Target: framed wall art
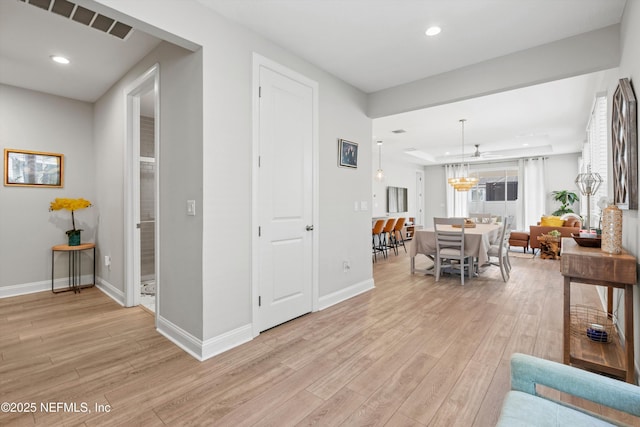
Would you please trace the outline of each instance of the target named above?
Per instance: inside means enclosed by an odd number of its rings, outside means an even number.
[[[353,168],[357,168],[358,154],[358,144],[354,142],[348,141],[343,139],[339,139],[339,166]]]
[[[631,83],[628,78],[622,78],[619,82],[613,96],[611,133],[612,139],[613,185],[613,201],[620,209],[638,210],[637,171],[637,104]]]
[[[64,157],[62,154],[12,149],[4,149],[4,186],[52,187],[63,187],[64,171]]]

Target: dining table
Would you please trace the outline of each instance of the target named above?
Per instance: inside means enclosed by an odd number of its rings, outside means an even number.
[[[496,241],[499,237],[502,225],[497,223],[486,224],[478,223],[471,227],[465,227],[464,232],[464,248],[465,255],[475,257],[478,267],[487,264],[489,260],[488,251],[492,243]],[[420,230],[416,230],[410,246],[411,274],[419,273],[430,274],[434,274],[435,268],[431,267],[427,269],[416,269],[415,264],[415,259],[417,255],[424,255],[434,261],[436,254],[436,244],[435,231],[433,227],[428,227]],[[461,227],[454,227],[450,225],[443,225],[438,228],[445,231],[461,231]]]

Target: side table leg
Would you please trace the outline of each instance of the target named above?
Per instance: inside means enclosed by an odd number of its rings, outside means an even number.
[[[54,257],[55,251],[52,250],[52,257],[51,276],[51,290],[54,294],[55,293],[54,288]]]
[[[625,287],[625,339],[626,361],[626,380],[628,383],[635,384],[634,346],[634,325],[633,302],[633,285],[627,284]]]
[[[563,363],[569,365],[570,363],[570,343],[571,339],[570,332],[570,289],[571,281],[570,277],[564,276],[564,299],[563,297],[564,304],[563,313],[564,311],[563,322]]]

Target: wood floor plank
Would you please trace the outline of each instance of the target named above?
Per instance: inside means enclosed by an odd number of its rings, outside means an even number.
[[[306,315],[264,332],[250,342],[200,363],[155,331],[155,317],[140,308],[122,308],[97,288],[85,289],[79,294],[46,292],[0,299],[0,395],[2,401],[77,402],[109,406],[109,412],[0,413],[0,425],[56,426],[167,425],[217,426],[288,425],[376,425],[399,426],[455,425],[483,427],[496,424],[503,399],[509,388],[509,358],[516,351],[558,361],[562,358],[562,277],[558,271],[559,262],[530,257],[512,257],[513,269],[508,283],[503,281],[497,268],[488,268],[461,286],[458,276],[444,276],[436,283],[433,276],[410,275],[408,255],[402,253],[379,259],[374,266],[375,289],[318,312]],[[622,361],[620,346],[577,341],[574,349],[610,361]],[[597,306],[601,303],[593,285],[572,285],[572,302]],[[636,419],[617,414],[628,425],[640,426]],[[595,405],[596,409],[608,416],[609,411]]]
[[[436,427],[440,426],[444,427],[455,426],[468,426],[472,425],[480,408],[481,404],[488,389],[496,368],[493,364],[487,365],[471,360],[462,373],[459,380],[455,385],[436,413],[429,425]]]
[[[473,422],[473,427],[483,427],[493,425],[499,417],[502,405],[507,392],[510,388],[510,370],[509,361],[502,359],[495,371],[488,389],[485,394],[480,407]]]
[[[252,425],[256,427],[279,427],[287,425],[294,425],[299,421],[304,418],[316,408],[323,404],[324,400],[307,391],[302,390],[280,406],[276,408],[268,415]]]
[[[382,426],[391,418],[410,393],[412,393],[427,373],[431,371],[438,360],[423,353],[418,353],[413,356],[399,369],[395,372],[393,376],[358,408],[352,414],[345,422],[345,425],[361,425],[372,426],[377,425]]]
[[[306,417],[297,424],[298,427],[309,426],[316,426],[321,425],[327,427],[333,427],[342,425],[346,418],[356,410],[367,398],[355,392],[348,388],[342,388]]]

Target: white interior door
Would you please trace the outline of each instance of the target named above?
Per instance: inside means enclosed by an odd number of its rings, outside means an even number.
[[[260,91],[259,116],[258,220],[259,228],[258,303],[257,318],[258,330],[262,331],[312,311],[313,257],[313,89],[303,83],[262,65],[259,70]]]

